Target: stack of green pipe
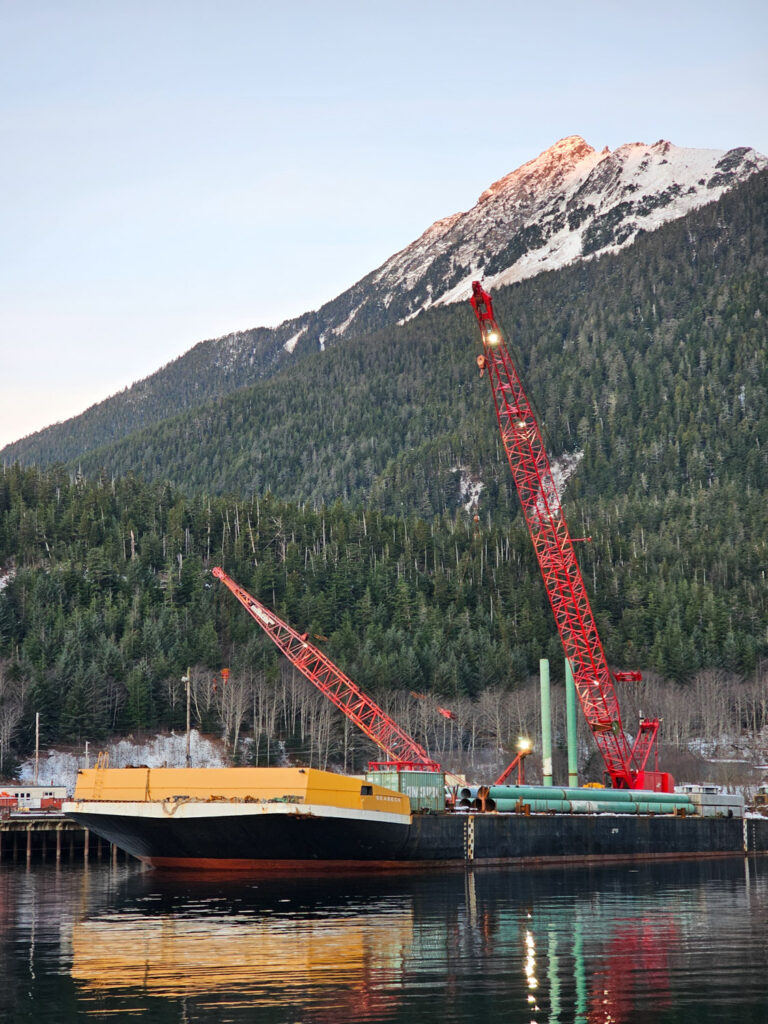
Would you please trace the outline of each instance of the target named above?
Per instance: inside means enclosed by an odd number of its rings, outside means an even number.
[[[676,804],[663,804],[632,801],[615,801],[611,802],[539,800],[526,799],[522,802],[532,812],[545,812],[597,814],[601,813],[624,814],[672,814],[684,811],[687,815],[696,813],[694,805],[683,800]],[[497,812],[512,812],[520,809],[520,801],[499,800],[494,803]]]
[[[489,796],[494,802],[496,811],[515,811],[521,803],[529,806],[532,812],[549,811],[564,813],[628,813],[633,814],[652,813],[659,814],[683,811],[687,814],[695,814],[695,807],[686,797],[680,794],[633,790],[589,789],[566,787],[497,786],[490,788]]]

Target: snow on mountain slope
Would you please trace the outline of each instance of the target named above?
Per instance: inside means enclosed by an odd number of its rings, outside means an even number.
[[[323,348],[344,336],[366,333],[410,318],[433,305],[461,301],[469,295],[472,280],[481,276],[487,288],[507,284],[630,245],[640,231],[648,231],[718,198],[729,188],[768,166],[768,158],[747,147],[727,151],[680,148],[662,140],[654,144],[633,143],[598,152],[575,134],[562,140],[486,189],[472,209],[436,221],[416,240],[338,296],[317,309],[282,324],[256,346],[247,332],[205,343],[218,349],[217,364],[223,367],[243,366],[247,361],[282,358]]]
[[[768,166],[768,158],[745,146],[727,151],[680,148],[662,140],[652,145],[632,143],[598,152],[576,134],[562,140],[486,189],[472,209],[436,221],[417,239],[337,297],[274,328],[261,327],[202,342],[153,375],[62,424],[55,425],[4,448],[0,454],[5,461],[39,462],[66,461],[168,416],[170,393],[175,411],[192,408],[277,372],[286,363],[349,336],[365,334],[409,319],[430,306],[460,301],[468,296],[472,280],[480,277],[489,289],[629,246],[637,236],[719,198],[725,191]]]
[[[323,346],[330,341],[408,319],[432,305],[456,302],[469,296],[472,280],[481,277],[486,287],[496,287],[631,245],[640,231],[650,231],[720,197],[726,190],[768,166],[768,158],[745,146],[729,151],[679,148],[662,139],[652,145],[632,143],[599,152],[575,134],[562,140],[486,189],[472,209],[436,221],[416,240],[334,300],[290,323],[291,332],[301,329],[302,345]]]
[[[633,143],[599,153],[578,136],[570,136],[486,189],[472,210],[434,225],[417,241],[386,262],[376,274],[376,284],[406,282],[410,288],[427,279],[429,295],[413,305],[410,316],[434,303],[451,303],[468,297],[472,279],[481,276],[487,288],[507,284],[632,244],[639,232],[653,229],[717,198],[727,189],[768,165],[767,158],[746,147],[729,151],[684,149],[662,140],[654,144]],[[435,262],[448,263],[451,269],[435,276]]]

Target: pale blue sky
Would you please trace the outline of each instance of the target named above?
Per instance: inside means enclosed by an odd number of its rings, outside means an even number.
[[[761,0],[654,2],[425,2],[185,0],[0,0],[0,445],[79,411],[156,369],[204,338],[285,319],[329,300],[419,235],[433,220],[472,206],[483,189],[563,136],[580,133],[595,148],[666,138],[681,146],[724,149],[749,144],[768,154],[768,3]]]

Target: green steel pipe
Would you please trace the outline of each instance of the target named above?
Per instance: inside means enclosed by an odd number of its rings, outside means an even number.
[[[583,799],[605,801],[620,801],[629,800],[636,801],[640,800],[661,803],[689,802],[687,797],[674,793],[660,793],[650,790],[639,790],[592,788],[564,788],[564,795],[566,799]]]
[[[673,814],[682,810],[687,814],[695,814],[695,809],[693,805],[684,800],[676,804],[655,805],[640,801],[627,800],[619,802],[606,803],[599,801],[576,801],[544,799],[535,799],[515,801],[503,799],[496,801],[496,812],[515,812],[523,805],[528,807],[532,813],[544,813],[548,812],[578,814],[599,814],[603,813],[618,814]]]
[[[688,797],[675,793],[658,793],[652,790],[602,789],[565,789],[565,796],[569,799],[589,799],[603,801],[621,801],[626,800],[651,802],[661,804],[671,803],[690,802]]]
[[[507,812],[516,811],[522,805],[529,806],[532,812],[550,811],[554,811],[562,813],[570,813],[571,809],[571,805],[569,801],[559,800],[554,799],[526,800],[515,801],[503,799],[496,802],[496,811],[501,812]]]
[[[559,787],[517,786],[493,786],[489,788],[488,794],[493,800],[504,799],[516,800],[522,797],[533,799],[560,799],[578,801],[620,802],[629,800],[661,804],[671,804],[689,802],[688,798],[680,794],[670,793],[658,793],[648,790],[603,789]]]
[[[540,672],[541,714],[542,724],[541,728],[542,742],[542,780],[544,786],[551,787],[553,782],[552,763],[551,703],[550,698],[550,681],[549,660],[540,658]]]
[[[569,787],[578,787],[578,748],[575,681],[570,660],[566,658],[565,663],[567,752],[568,768],[568,781]]]
[[[565,790],[558,787],[547,787],[546,791],[541,787],[522,786],[518,787],[506,786],[492,786],[489,790],[489,796],[495,800],[501,799],[516,800],[522,798],[527,799],[565,799]]]
[[[656,814],[675,813],[681,811],[691,815],[698,813],[694,805],[683,798],[678,802],[674,804],[662,804],[650,803],[646,801],[638,801],[637,805],[641,813],[651,813]]]

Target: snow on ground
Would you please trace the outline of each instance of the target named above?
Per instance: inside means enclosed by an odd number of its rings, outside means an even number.
[[[271,765],[277,767],[291,767],[292,763],[283,740],[273,739],[270,744]],[[248,763],[255,762],[256,746],[253,737],[247,736],[241,740],[240,745],[241,754],[243,763]],[[338,768],[339,773],[342,773],[342,769]],[[335,767],[330,770],[337,770]]]
[[[8,572],[4,574],[0,574],[0,591],[2,591],[13,579],[15,575],[15,570],[8,570]]]
[[[308,328],[304,326],[295,334],[284,343],[283,347],[287,352],[292,354],[298,341]]]
[[[566,453],[557,458],[551,459],[551,465],[552,473],[558,497],[561,501],[567,482],[576,470],[583,457],[583,451],[578,451],[570,453]]]
[[[688,743],[689,750],[711,762],[746,761],[752,763],[756,769],[768,768],[763,762],[765,753],[768,749],[768,726],[757,733],[745,733],[738,735],[726,733],[711,739],[698,738],[691,739]]]
[[[691,752],[701,757],[711,766],[713,773],[721,777],[732,775],[734,779],[747,777],[755,780],[747,785],[735,782],[727,786],[728,790],[740,791],[748,802],[752,799],[758,779],[764,782],[768,781],[768,766],[765,755],[768,750],[768,726],[757,732],[724,733],[715,738],[694,737],[686,744]],[[729,769],[729,764],[735,767]]]
[[[346,331],[362,306],[362,304],[358,304],[352,311],[346,319],[340,324],[333,328],[333,334],[341,335]]]
[[[451,472],[458,472],[461,474],[459,486],[461,503],[467,512],[472,511],[478,504],[482,490],[484,486],[483,482],[472,475],[468,467],[457,465],[451,467]]]
[[[114,768],[133,766],[162,767],[184,767],[186,759],[186,735],[172,733],[168,735],[158,735],[143,743],[136,743],[129,739],[106,744],[101,748],[109,754],[109,767]],[[71,794],[74,790],[78,770],[86,767],[84,751],[77,754],[52,749],[40,755],[38,777],[40,784],[65,785]],[[229,762],[221,743],[203,736],[194,728],[190,734],[191,767],[225,767]],[[34,757],[22,763],[19,777],[20,781],[32,782],[34,778]],[[98,751],[92,747],[89,753],[89,766],[94,767]]]
[[[482,481],[472,474],[468,467],[460,465],[453,465],[450,472],[460,472],[459,492],[462,505],[467,512],[471,512],[478,505],[484,485]],[[583,457],[583,451],[571,452],[551,460],[552,472],[558,496],[562,500],[562,494],[569,479],[577,469],[579,463]]]

